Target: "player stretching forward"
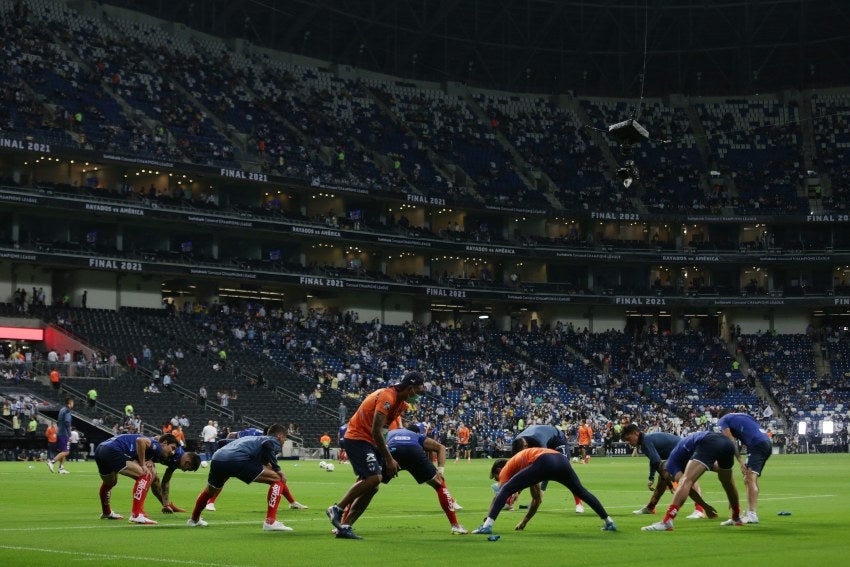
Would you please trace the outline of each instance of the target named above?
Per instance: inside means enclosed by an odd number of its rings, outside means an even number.
[[[662,462],[669,458],[671,452],[682,439],[678,436],[664,432],[648,433],[641,432],[636,424],[630,422],[621,430],[621,438],[633,447],[641,447],[643,453],[649,460],[649,474],[647,486],[653,493],[647,505],[633,512],[635,514],[655,514],[655,508],[661,497],[668,488],[672,490],[672,485],[668,480],[667,476],[661,472]],[[701,505],[697,503],[694,512],[687,516],[688,519],[700,519],[706,517],[705,511]],[[654,486],[655,473],[660,472],[658,485]],[[702,493],[698,483],[694,483],[693,489],[698,493]]]
[[[729,413],[727,409],[720,413],[718,429],[734,442],[737,439],[747,446],[748,458],[745,464],[735,442],[735,456],[739,463],[744,477],[748,500],[748,510],[742,518],[744,523],[755,524],[759,523],[757,508],[759,493],[758,480],[762,473],[764,466],[772,453],[772,444],[768,436],[755,419],[746,414],[738,413]]]
[[[740,516],[739,499],[732,472],[734,463],[735,449],[732,441],[719,433],[700,431],[684,438],[675,447],[666,463],[666,469],[673,481],[679,482],[671,503],[662,521],[640,528],[644,531],[673,531],[673,523],[681,506],[687,498],[697,480],[708,470],[713,470],[716,463],[718,477],[726,493],[732,513],[731,522],[724,522],[723,525],[743,525]],[[712,518],[717,511],[703,503],[707,514]]]
[[[455,513],[456,505],[446,485],[444,476],[444,468],[446,457],[446,447],[430,438],[413,430],[403,429],[396,429],[389,432],[387,439],[387,445],[392,456],[398,462],[400,470],[407,470],[419,484],[426,483],[436,490],[440,505],[451,525],[451,533],[463,535],[468,533],[464,527],[458,523]],[[425,451],[437,453],[437,468],[431,463]],[[387,484],[393,478],[388,475],[383,475],[382,483]],[[343,524],[347,523],[344,515],[342,520]]]
[[[111,490],[117,483],[117,474],[119,473],[134,479],[132,512],[129,522],[146,525],[158,524],[157,522],[148,518],[144,511],[144,502],[151,484],[153,460],[169,458],[177,450],[178,442],[172,434],[163,435],[157,439],[134,434],[125,434],[116,436],[101,443],[95,451],[95,459],[102,482],[99,492],[102,509],[101,519],[123,520],[123,516],[112,511],[110,506]]]
[[[569,457],[568,444],[563,432],[551,425],[533,425],[528,427],[518,434],[512,444],[512,455],[526,448],[539,447],[543,447],[556,450]],[[576,513],[582,514],[585,510],[581,499],[573,493]],[[548,482],[544,480],[541,485],[541,491],[545,492]]]
[[[265,435],[264,431],[257,428],[247,428],[236,432],[232,432],[228,434],[227,438],[218,441],[218,448],[225,446],[235,439],[246,437],[256,437]],[[290,505],[290,509],[308,509],[308,506],[302,504],[296,501],[290,491],[287,484],[285,482],[282,489],[282,495],[286,498]],[[214,495],[216,496],[211,497],[205,507],[206,511],[216,511],[215,504],[218,494]]]
[[[499,459],[491,467],[491,478],[497,480],[501,487],[491,505],[488,516],[482,525],[471,533],[478,534],[492,534],[492,527],[500,512],[511,495],[526,488],[530,489],[532,499],[525,517],[514,529],[523,530],[536,512],[542,500],[540,483],[545,480],[555,481],[563,485],[589,505],[605,523],[601,530],[606,531],[616,531],[616,526],[598,499],[583,486],[571,466],[569,458],[556,450],[544,448],[530,448],[520,451],[509,460]]]
[[[192,452],[186,452],[179,444],[173,454],[167,458],[158,460],[159,463],[165,465],[166,470],[161,479],[158,475],[154,466],[153,469],[153,476],[151,484],[151,491],[163,506],[161,511],[165,514],[180,513],[186,512],[186,510],[176,506],[170,500],[170,481],[174,471],[177,469],[184,471],[197,471],[200,466],[201,460],[199,454]]]
[[[263,525],[263,531],[292,531],[292,529],[276,519],[281,494],[285,485],[286,479],[277,461],[277,454],[281,451],[282,445],[286,438],[286,430],[283,425],[277,423],[270,425],[267,436],[249,436],[236,439],[216,451],[211,460],[207,486],[198,496],[191,517],[187,522],[189,527],[206,526],[207,522],[202,519],[200,515],[210,498],[216,496],[229,478],[235,477],[247,484],[258,482],[269,484],[266,519]]]

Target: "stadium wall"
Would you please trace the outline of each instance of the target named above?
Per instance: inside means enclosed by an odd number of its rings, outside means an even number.
[[[592,332],[601,333],[612,329],[619,331],[624,330],[626,323],[626,316],[625,311],[621,308],[614,308],[598,307],[593,310],[590,329]]]
[[[162,308],[162,296],[160,283],[160,279],[147,276],[128,275],[120,278],[118,284],[118,307]]]
[[[732,318],[732,324],[740,327],[742,334],[754,334],[760,331],[765,332],[771,329],[770,317],[770,313],[761,310],[749,312],[736,312]]]
[[[780,334],[798,334],[805,333],[808,326],[811,322],[810,315],[805,312],[790,310],[777,310],[773,319],[773,330]]]

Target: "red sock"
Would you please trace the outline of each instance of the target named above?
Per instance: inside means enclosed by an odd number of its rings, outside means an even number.
[[[454,501],[444,481],[443,481],[437,490],[438,499],[443,510],[450,522],[452,526],[457,525],[457,519],[453,507]]]
[[[193,521],[197,522],[200,518],[201,512],[212,498],[206,489],[202,490],[197,499],[191,517]]]
[[[151,476],[148,474],[144,474],[137,478],[134,485],[133,492],[132,514],[135,516],[144,515],[144,501],[150,487]]]
[[[663,522],[671,522],[674,520],[678,513],[680,506],[671,504],[668,509],[664,517]]]
[[[520,493],[514,493],[508,498],[507,503],[509,506],[513,506],[518,498],[519,494]]]
[[[111,514],[110,497],[111,499],[111,486],[107,487],[105,483],[103,483],[99,490],[100,499],[102,508],[102,512],[105,516]]]
[[[582,500],[578,497],[574,495],[574,499],[575,503],[576,506],[581,505],[582,505]]]
[[[351,509],[351,505],[349,503],[349,505],[345,507],[341,521],[342,524],[348,524],[347,518]]]
[[[207,504],[214,504],[217,498],[218,494],[216,494],[208,499]]]
[[[281,483],[282,487],[282,493],[286,500],[291,504],[295,502],[295,500],[290,491],[287,484],[285,482]]]
[[[266,524],[273,524],[276,520],[277,511],[279,506],[281,493],[283,489],[284,483],[279,480],[270,486],[268,493],[268,504],[266,520]]]
[[[698,512],[704,513],[704,510],[702,506],[698,504],[695,505],[695,510]]]
[[[740,518],[740,506],[738,505],[733,505],[735,506],[731,506],[733,517],[733,519],[737,519]]]

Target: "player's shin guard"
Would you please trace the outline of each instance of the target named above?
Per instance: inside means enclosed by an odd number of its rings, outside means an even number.
[[[201,513],[214,496],[212,498],[206,489],[202,490],[197,499],[192,513],[191,519],[196,522],[200,519]]]
[[[137,478],[134,485],[133,492],[132,514],[135,516],[144,515],[144,502],[150,487],[151,482],[151,478],[150,474],[144,474]]]
[[[290,504],[291,504],[295,502],[295,500],[290,491],[287,484],[284,482],[281,483],[282,487],[282,494]]]
[[[107,486],[106,483],[102,483],[99,492],[100,500],[102,508],[102,512],[105,516],[111,514],[111,507],[110,503],[111,495],[111,490],[112,486]]]
[[[282,481],[278,481],[270,486],[268,493],[268,504],[266,520],[266,524],[273,524],[276,520],[277,512],[280,502],[281,494],[285,485]]]
[[[457,520],[453,505],[454,501],[444,481],[443,481],[438,489],[436,489],[440,505],[450,522],[453,526],[457,524]]]
[[[668,509],[663,519],[663,522],[674,521],[678,513],[680,507],[677,505],[671,504]]]

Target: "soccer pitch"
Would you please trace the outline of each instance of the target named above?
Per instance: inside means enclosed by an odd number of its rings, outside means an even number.
[[[354,479],[349,465],[338,465],[331,474],[319,468],[318,461],[281,462],[293,495],[310,510],[290,510],[284,500],[278,518],[296,530],[292,532],[262,532],[267,485],[246,485],[232,478],[216,503],[217,511],[202,514],[209,524],[207,528],[187,528],[187,514],[164,515],[152,493],[147,496],[146,511],[160,525],[144,526],[99,519],[98,476],[94,463],[68,463],[69,475],[51,474],[44,463],[0,462],[0,566],[54,566],[58,564],[251,566],[290,565],[372,565],[388,562],[401,565],[595,565],[724,564],[779,565],[843,563],[848,558],[849,454],[773,456],[766,466],[759,509],[761,524],[721,528],[719,521],[728,517],[724,495],[715,474],[701,478],[705,498],[722,512],[719,520],[687,520],[682,513],[673,532],[640,532],[640,527],[660,519],[670,500],[669,493],[660,501],[657,516],[634,516],[631,511],[645,505],[651,493],[646,488],[648,461],[644,458],[594,458],[589,465],[574,464],[582,483],[601,500],[617,524],[618,532],[601,532],[602,523],[589,508],[584,515],[575,514],[573,500],[563,486],[550,484],[539,511],[523,533],[512,529],[526,511],[502,511],[494,528],[498,542],[479,535],[452,536],[433,488],[419,485],[405,472],[381,489],[355,528],[364,541],[334,539],[324,510],[342,496]],[[457,512],[459,521],[470,531],[482,522],[492,496],[488,474],[491,461],[447,462],[447,484],[463,509]],[[190,510],[207,477],[204,468],[195,473],[175,472],[172,482],[172,502]],[[112,509],[129,517],[132,481],[122,476],[112,493]],[[739,475],[735,475],[743,504],[747,497]],[[528,492],[521,494],[518,504],[528,503]],[[692,512],[692,502],[683,506],[684,513]]]

